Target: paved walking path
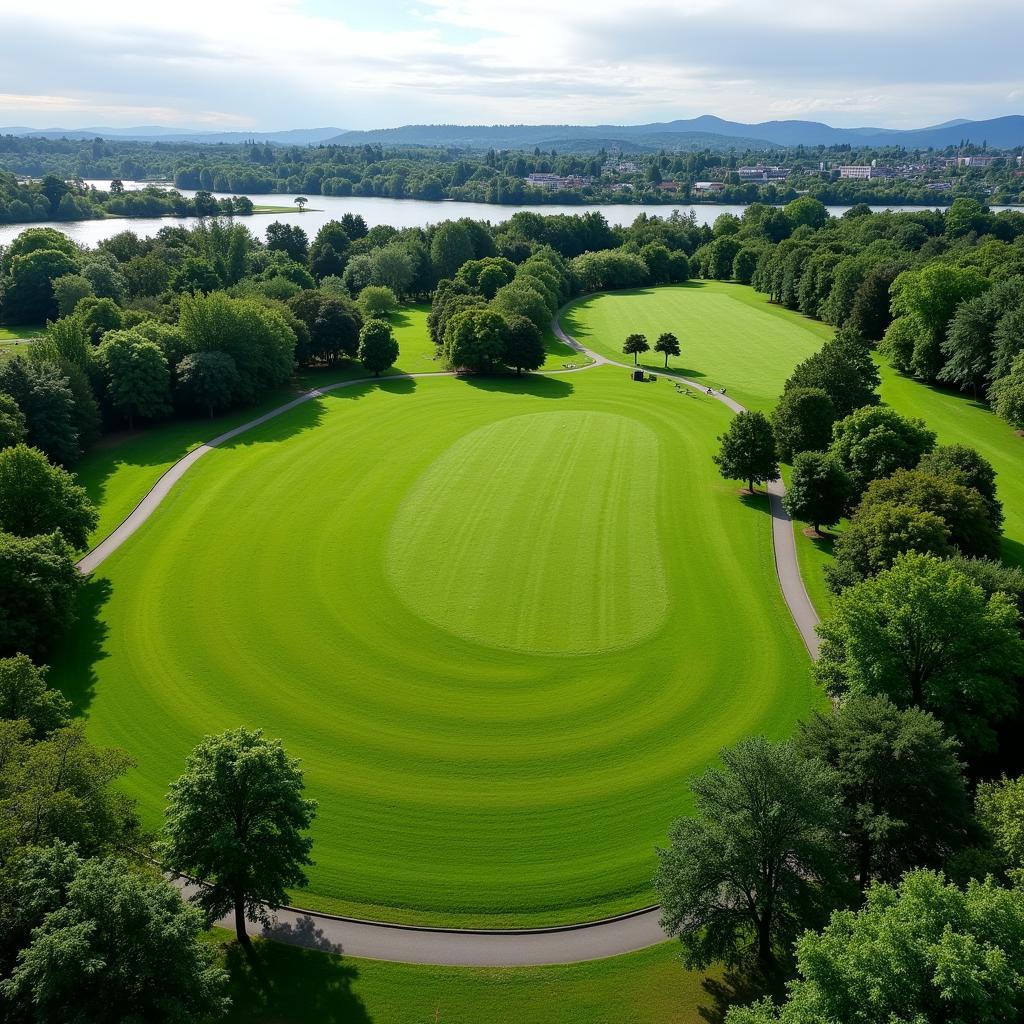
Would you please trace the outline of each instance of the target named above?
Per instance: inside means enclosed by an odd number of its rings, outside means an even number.
[[[666,940],[659,923],[660,907],[650,907],[620,916],[575,925],[536,929],[472,930],[400,925],[356,919],[287,907],[276,912],[276,922],[262,934],[279,941],[359,957],[414,963],[481,966],[525,966],[579,962],[632,952]],[[174,485],[198,459],[216,447],[304,403],[341,388],[386,381],[452,375],[441,371],[344,381],[311,390],[290,401],[195,448],[166,471],[133,511],[111,534],[77,563],[82,574],[94,570],[150,517]],[[814,628],[818,621],[800,575],[792,523],[782,506],[783,484],[779,481],[768,486],[776,567],[784,599],[812,657],[817,657],[818,643]],[[559,322],[561,309],[550,325],[557,338],[593,361],[567,372],[578,372],[601,364],[634,369],[586,348],[563,330]],[[707,388],[670,371],[656,371],[654,375],[676,380],[705,393]],[[736,413],[746,411],[737,401],[715,391],[712,396]],[[185,894],[194,890],[193,883],[180,879],[178,883]],[[218,922],[225,928],[234,929],[232,917]]]

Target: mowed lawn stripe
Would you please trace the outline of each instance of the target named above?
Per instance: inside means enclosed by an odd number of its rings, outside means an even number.
[[[111,587],[96,616],[85,614],[54,677],[83,707],[94,740],[126,747],[139,760],[128,781],[148,827],[159,824],[165,790],[202,734],[241,724],[263,727],[302,759],[310,793],[320,801],[310,888],[294,899],[324,909],[430,923],[539,924],[601,916],[650,902],[655,845],[664,841],[671,818],[687,809],[687,779],[715,759],[720,747],[754,731],[781,738],[821,699],[775,581],[768,517],[762,503],[745,504],[709,459],[730,414],[717,403],[680,398],[669,386],[637,387],[612,367],[550,380],[475,383],[447,378],[351,388],[309,403],[209,454],[190,471],[141,530],[103,565],[95,587]],[[640,642],[571,654],[521,650],[461,635],[411,609],[390,575],[393,534],[424,476],[475,431],[493,429],[496,449],[464,477],[450,476],[450,507],[499,526],[504,544],[494,547],[475,522],[463,572],[497,582],[519,639],[547,640],[599,628],[612,641],[639,619],[647,631]],[[654,549],[662,561],[665,608],[660,613],[648,582],[608,579],[648,565]],[[574,580],[555,581],[532,556],[530,537],[569,560]],[[443,540],[428,533],[415,542],[444,571]],[[492,477],[514,478],[517,461],[533,486],[491,488]],[[498,444],[509,423],[530,427],[514,449]],[[520,561],[509,560],[510,532],[520,523],[536,531],[515,542]],[[580,438],[546,426],[580,416]],[[574,508],[602,514],[599,528],[570,514]],[[652,476],[636,443],[656,451]],[[618,597],[606,607],[605,588],[614,584]]]

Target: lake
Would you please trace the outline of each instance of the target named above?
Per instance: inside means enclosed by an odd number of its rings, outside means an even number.
[[[601,212],[611,225],[627,226],[641,213],[668,217],[676,208],[685,213],[693,211],[699,224],[712,224],[723,212],[741,215],[745,207],[740,205],[700,204],[685,206],[625,204],[558,205],[501,205],[452,201],[431,201],[366,197],[338,197],[310,195],[308,209],[302,212],[255,214],[237,219],[262,239],[269,224],[280,221],[301,226],[311,239],[322,225],[347,213],[362,215],[368,225],[388,224],[398,228],[417,227],[463,217],[502,223],[523,210],[547,215]],[[92,246],[124,230],[130,230],[141,236],[151,236],[167,225],[191,227],[200,221],[197,217],[115,218],[64,223],[48,222],[0,225],[0,245],[6,244],[28,227],[50,226],[62,231],[81,245]],[[291,206],[295,194],[248,194],[256,205]],[[871,209],[915,210],[923,207],[900,206],[888,207],[878,206]],[[146,183],[124,181],[125,188],[133,190],[145,187]],[[828,207],[831,215],[840,216],[848,206]],[[88,181],[99,189],[108,190],[110,182]],[[182,195],[193,196],[195,191],[181,189]],[[230,194],[214,193],[218,198]]]

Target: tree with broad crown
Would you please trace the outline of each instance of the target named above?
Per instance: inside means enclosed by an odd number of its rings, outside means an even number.
[[[795,387],[783,393],[771,417],[777,445],[779,458],[790,463],[799,453],[807,451],[824,451],[831,442],[833,425],[836,419],[835,407],[829,395],[822,389],[809,387]]]
[[[304,212],[304,210],[309,201],[307,197],[303,196],[296,196],[293,201],[298,208],[299,213]]]
[[[884,406],[867,406],[856,410],[833,426],[833,442],[829,450],[842,464],[852,478],[857,492],[863,491],[873,480],[889,476],[897,470],[914,468],[922,457],[935,446],[935,434],[921,419],[904,417],[895,410]]]
[[[21,952],[10,979],[0,984],[0,990],[28,1019],[46,1021],[88,1020],[97,1024],[144,1021],[154,1024],[185,1024],[190,1021],[216,1019],[228,1009],[227,974],[217,963],[216,951],[203,941],[203,914],[183,902],[178,891],[153,871],[141,871],[119,857],[79,861],[65,887],[60,906],[50,911],[32,932],[30,944]]]
[[[655,351],[663,353],[665,357],[665,367],[667,370],[669,356],[679,357],[681,352],[679,341],[673,333],[669,332],[664,332],[658,338],[654,346]]]
[[[533,322],[525,316],[514,314],[505,316],[507,326],[504,361],[507,365],[516,369],[518,375],[522,370],[533,371],[543,366],[546,356],[542,335]]]
[[[909,505],[890,502],[877,502],[868,507],[859,506],[846,529],[838,537],[833,550],[834,560],[824,571],[829,590],[837,593],[890,567],[899,556],[908,552],[928,553],[944,558],[954,555],[955,549],[950,541],[948,524],[938,514]]]
[[[792,479],[783,498],[784,507],[791,517],[811,524],[816,534],[822,524],[833,526],[841,519],[845,512],[852,493],[852,481],[841,465],[826,453],[817,451],[804,451],[797,455],[793,465]]]
[[[1008,374],[993,382],[989,390],[989,398],[996,414],[1016,428],[1024,430],[1024,349],[1014,359]]]
[[[76,422],[76,404],[68,376],[49,360],[41,362],[19,356],[0,362],[0,393],[8,395],[15,401],[24,417],[26,429],[25,440],[28,444],[41,450],[51,459],[64,465],[72,464],[81,453],[81,441]]]
[[[72,547],[86,548],[90,531],[97,525],[98,514],[85,491],[66,470],[50,463],[42,452],[22,444],[0,450],[0,530],[25,537],[59,531]]]
[[[45,668],[37,667],[25,654],[18,654],[13,657],[0,659],[0,719],[25,721],[34,737],[40,740],[55,729],[67,724],[70,712],[70,704],[60,691],[48,687],[45,678]]]
[[[752,494],[755,484],[780,479],[773,430],[766,416],[759,412],[741,412],[734,418],[725,434],[720,437],[721,445],[720,452],[712,457],[724,478],[746,480]]]
[[[107,332],[98,351],[98,358],[106,379],[108,397],[115,409],[127,419],[129,429],[133,428],[135,418],[153,419],[170,411],[170,378],[166,358],[159,346],[131,330]]]
[[[393,366],[399,356],[399,346],[395,339],[389,321],[377,318],[371,318],[365,322],[360,333],[358,356],[364,367],[376,376]]]
[[[304,782],[298,761],[287,756],[279,740],[266,740],[260,731],[241,728],[205,738],[188,757],[184,774],[169,789],[163,840],[158,848],[169,867],[205,881],[193,899],[213,920],[233,909],[238,942],[249,946],[245,920],[269,922],[268,908],[276,908],[285,901],[288,887],[304,886],[307,880],[302,867],[312,863],[310,856],[312,840],[303,834],[315,816],[316,802],[302,797]]]
[[[943,867],[945,861],[968,843],[973,831],[970,805],[955,742],[947,737],[937,719],[919,708],[899,709],[884,695],[851,694],[833,710],[817,713],[800,724],[792,744],[803,756],[820,759],[837,771],[844,816],[840,834],[862,891],[874,880],[897,882],[904,871],[917,866]]]
[[[801,758],[789,744],[770,744],[762,737],[752,737],[720,752],[722,768],[710,768],[690,783],[697,814],[676,819],[669,831],[670,847],[659,850],[655,885],[662,903],[661,923],[666,933],[680,936],[685,964],[692,969],[702,969],[718,959],[737,966],[753,954],[762,966],[771,966],[803,928],[825,918],[829,891],[837,885],[839,804],[839,780],[833,770],[817,760]]]
[[[964,889],[946,881],[940,872],[920,870],[907,873],[897,886],[878,884],[868,890],[866,904],[860,911],[836,910],[821,933],[807,933],[796,942],[797,978],[789,984],[786,1002],[778,1008],[767,998],[751,1006],[730,1008],[725,1024],[925,1024],[1004,1024],[1020,1020],[1024,1009],[1024,888],[1004,889],[992,880],[972,881]]]
[[[814,673],[834,697],[849,693],[884,693],[899,707],[917,706],[934,713],[969,750],[986,750],[993,742],[992,723],[1006,716],[1014,705],[1014,679],[1024,667],[1024,645],[1019,632],[1019,615],[1011,599],[1000,592],[987,599],[980,587],[948,563],[929,554],[908,553],[897,558],[891,568],[844,591],[836,598],[831,615],[817,627],[822,643]]]
[[[638,355],[649,350],[650,346],[645,336],[638,333],[634,333],[627,336],[623,348],[624,354],[634,354],[634,365],[638,364]]]
[[[831,397],[837,416],[846,416],[862,406],[877,405],[879,401],[877,391],[880,381],[879,374],[866,344],[855,337],[840,331],[834,339],[825,343],[820,350],[797,365],[784,387],[784,392],[796,388],[821,388]]]
[[[501,364],[505,353],[507,325],[501,314],[491,309],[483,308],[470,308],[457,313],[450,319],[445,330],[443,353],[447,364],[450,368],[481,372],[490,372]]]
[[[1002,504],[997,497],[994,468],[976,449],[960,444],[938,446],[924,456],[916,468],[922,472],[947,479],[977,491],[981,496],[988,510],[991,523],[999,531],[1002,527],[1004,516]]]

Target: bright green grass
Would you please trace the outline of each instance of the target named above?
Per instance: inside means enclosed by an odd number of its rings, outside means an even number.
[[[700,1009],[714,1010],[717,1002],[702,987],[702,976],[681,968],[678,943],[666,943],[634,954],[570,965],[518,968],[480,968],[413,965],[345,957],[257,940],[251,959],[232,946],[226,950],[232,1005],[225,1024],[387,1024],[581,1024],[700,1024]],[[223,942],[229,933],[217,931],[214,935]]]
[[[45,327],[28,325],[20,326],[0,326],[0,343],[7,342],[12,342],[23,339],[32,339],[40,337],[45,333]]]
[[[294,387],[275,392],[257,406],[230,412],[212,419],[205,417],[168,422],[133,434],[108,437],[102,445],[88,454],[74,469],[100,512],[100,518],[89,542],[93,546],[106,536],[125,518],[165,471],[194,447],[291,399],[299,391],[366,376],[365,369],[358,362],[344,362],[334,367],[299,370]],[[389,374],[438,372],[443,369],[427,331],[428,303],[401,307],[391,318],[400,350],[398,362]],[[588,361],[560,342],[548,331],[544,339],[548,354],[544,370],[559,370],[567,363],[582,365]]]
[[[622,354],[622,345],[628,333],[644,333],[652,347],[660,333],[672,330],[680,340],[683,355],[670,361],[670,368],[706,386],[727,389],[727,393],[749,409],[771,409],[795,364],[818,349],[831,328],[770,304],[765,297],[744,286],[717,282],[691,282],[685,285],[618,292],[586,297],[573,304],[562,314],[562,327],[584,345],[608,357],[628,363],[631,358]],[[653,350],[642,357],[639,364],[650,369],[663,369],[665,359]]]
[[[294,897],[307,905],[405,920],[521,924],[595,917],[649,903],[655,851],[673,817],[688,810],[687,779],[712,761],[721,747],[755,731],[782,737],[820,699],[776,583],[765,502],[743,502],[709,457],[730,414],[710,398],[682,398],[668,386],[635,386],[610,367],[552,378],[396,381],[341,390],[290,412],[201,459],[137,535],[102,566],[54,677],[86,712],[95,741],[124,747],[140,761],[127,782],[147,825],[158,825],[167,785],[201,735],[241,724],[263,727],[302,760],[310,792],[320,803],[310,889]],[[395,562],[406,548],[424,568]],[[484,617],[452,585],[483,602]]]

